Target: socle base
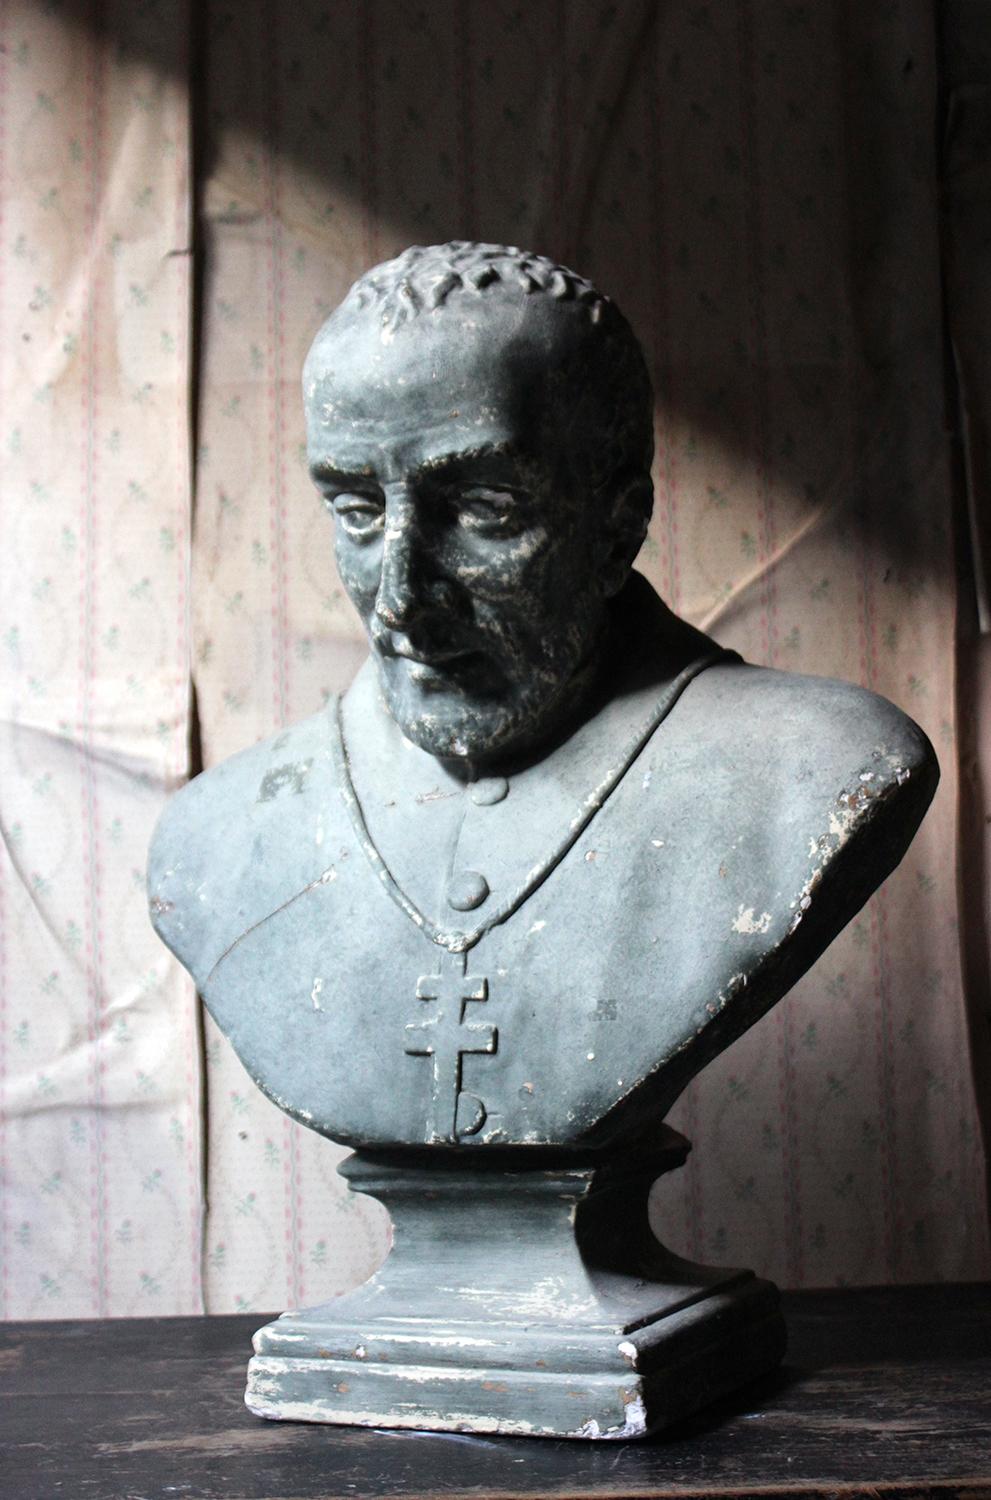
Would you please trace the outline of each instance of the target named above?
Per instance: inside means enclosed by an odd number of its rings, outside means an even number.
[[[775,1367],[784,1352],[785,1334],[776,1287],[747,1273],[692,1265],[662,1248],[646,1223],[646,1194],[658,1171],[680,1163],[688,1146],[668,1132],[665,1151],[631,1176],[612,1165],[548,1165],[537,1168],[461,1158],[445,1163],[356,1154],[342,1165],[352,1187],[385,1201],[395,1225],[395,1247],[379,1272],[359,1290],[314,1309],[287,1313],[256,1333],[245,1400],[253,1413],[269,1418],[357,1425],[597,1439],[637,1438],[688,1416],[723,1394]]]

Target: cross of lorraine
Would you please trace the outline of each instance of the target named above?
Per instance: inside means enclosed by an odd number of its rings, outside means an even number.
[[[498,1029],[493,1025],[465,1019],[468,1005],[488,1000],[488,979],[467,973],[467,954],[443,954],[439,973],[421,976],[417,982],[416,999],[431,1006],[431,1013],[423,1020],[405,1025],[407,1054],[432,1058],[432,1097],[426,1132],[427,1144],[456,1143],[459,1138],[476,1133],[486,1119],[485,1105],[475,1096],[462,1091],[462,1058],[469,1054],[495,1054],[498,1043]]]

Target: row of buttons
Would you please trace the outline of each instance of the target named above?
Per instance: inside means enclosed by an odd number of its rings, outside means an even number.
[[[490,893],[490,887],[484,875],[471,869],[454,873],[449,882],[447,892],[447,903],[454,911],[465,912],[474,910],[484,902]],[[469,785],[469,796],[476,806],[489,806],[497,804],[504,800],[509,790],[508,780],[500,776],[483,777]]]

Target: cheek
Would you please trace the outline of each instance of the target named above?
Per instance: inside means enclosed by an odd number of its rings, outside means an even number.
[[[477,600],[498,604],[521,616],[530,613],[533,603],[541,603],[547,594],[549,581],[557,572],[556,550],[548,533],[542,530],[527,532],[510,541],[484,541],[464,546],[448,571],[448,576],[460,581]]]

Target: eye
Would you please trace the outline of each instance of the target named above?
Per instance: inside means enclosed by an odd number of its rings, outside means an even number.
[[[326,504],[339,521],[345,532],[355,540],[369,540],[382,530],[385,510],[384,501],[374,495],[346,492],[326,496]]]
[[[520,530],[524,523],[523,508],[517,496],[510,491],[480,487],[472,487],[453,492],[451,498],[457,517],[458,524],[466,530],[485,535],[511,535]]]

